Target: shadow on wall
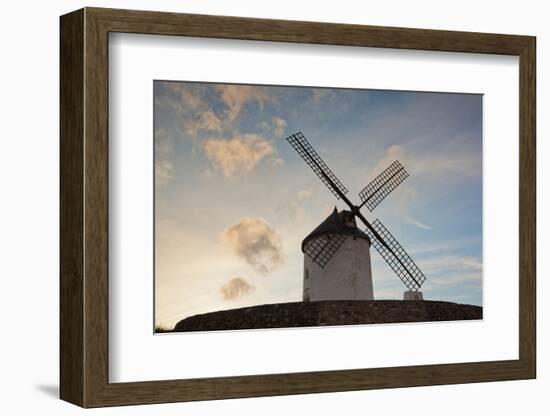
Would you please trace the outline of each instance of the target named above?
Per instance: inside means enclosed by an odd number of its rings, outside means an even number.
[[[60,398],[59,397],[59,387],[60,386],[56,385],[38,384],[40,385],[35,385],[35,389],[46,395],[56,399]]]

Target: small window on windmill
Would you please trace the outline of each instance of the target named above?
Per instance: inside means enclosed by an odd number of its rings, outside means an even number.
[[[305,270],[305,276],[304,274],[305,280],[308,280],[309,276],[309,271],[307,267]]]
[[[356,224],[355,219],[353,214],[349,214],[345,213],[344,220],[344,225],[347,227],[355,228],[356,226]]]

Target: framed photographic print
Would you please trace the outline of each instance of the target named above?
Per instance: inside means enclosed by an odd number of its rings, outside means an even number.
[[[318,87],[229,84],[155,80],[153,86],[154,103],[155,197],[155,332],[176,332],[358,324],[481,319],[482,284],[482,95]],[[400,228],[400,235],[410,241],[434,282],[430,282],[395,237],[378,218],[369,221],[362,211],[373,212],[379,206],[385,220]],[[359,191],[356,199],[323,160],[339,155],[343,160],[332,160]],[[422,284],[430,288],[430,298],[455,302],[423,301]],[[312,133],[323,157],[316,150],[299,128]],[[396,206],[380,203],[399,187],[393,196]],[[371,246],[380,256],[371,260]],[[212,267],[212,256],[221,267]],[[403,298],[420,302],[403,302]]]
[[[535,378],[536,372],[535,283],[535,37],[89,8],[61,16],[61,398],[84,407],[137,404]]]

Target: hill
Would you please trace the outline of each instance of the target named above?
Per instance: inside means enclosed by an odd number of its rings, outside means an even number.
[[[478,306],[439,301],[372,300],[374,301],[335,301],[297,302],[262,305],[200,314],[189,317],[179,321],[171,332],[205,331],[247,329],[343,325],[443,321],[470,320],[482,319],[482,308]]]

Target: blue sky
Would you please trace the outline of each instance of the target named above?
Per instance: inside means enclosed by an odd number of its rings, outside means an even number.
[[[302,257],[300,241],[335,208],[344,209],[283,138],[300,130],[349,190],[348,197],[353,201],[360,201],[357,193],[379,173],[397,158],[411,175],[371,213],[366,208],[362,211],[371,221],[378,217],[405,248],[428,278],[422,288],[426,299],[442,300],[482,305],[482,95],[194,83],[154,81],[156,206],[156,258],[155,287],[157,324],[167,326],[193,314],[257,304],[302,300]],[[373,248],[372,252],[375,299],[401,299],[405,288]]]

